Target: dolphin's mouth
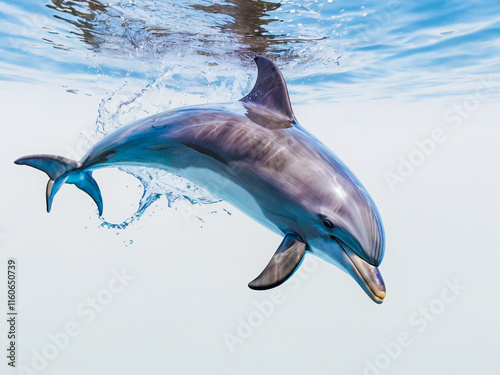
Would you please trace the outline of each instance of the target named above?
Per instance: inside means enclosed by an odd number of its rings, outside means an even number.
[[[346,254],[352,264],[356,280],[372,300],[378,304],[382,303],[386,295],[386,291],[384,281],[378,268],[370,264],[363,259],[341,240],[340,239],[336,239]]]

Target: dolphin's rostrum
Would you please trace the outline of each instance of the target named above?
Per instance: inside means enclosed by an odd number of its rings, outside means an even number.
[[[172,110],[143,119],[119,129],[96,143],[79,162],[52,155],[33,155],[20,158],[14,163],[32,166],[45,172],[49,177],[46,194],[48,212],[50,210],[54,196],[64,183],[70,183],[89,194],[95,202],[101,216],[103,208],[100,190],[91,173],[98,168],[125,165],[138,165],[160,168],[184,177],[214,193],[270,229],[284,236],[283,241],[266,268],[249,286],[254,289],[268,289],[280,285],[298,268],[307,251],[348,272],[375,302],[381,303],[385,297],[385,286],[378,269],[384,253],[384,234],[380,216],[374,203],[363,186],[348,168],[327,148],[299,125],[293,113],[284,79],[272,60],[257,55],[258,76],[256,84],[250,93],[237,102],[187,107]]]

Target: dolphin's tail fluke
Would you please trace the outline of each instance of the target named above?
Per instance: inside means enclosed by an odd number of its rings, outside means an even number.
[[[102,215],[103,207],[102,198],[99,187],[93,178],[90,171],[82,171],[80,163],[64,157],[51,155],[31,155],[17,159],[14,164],[23,165],[27,165],[45,172],[49,177],[49,181],[47,185],[46,194],[47,212],[50,212],[54,196],[59,190],[64,183],[70,183],[75,185],[80,189],[87,193],[94,201],[97,204],[99,215]]]

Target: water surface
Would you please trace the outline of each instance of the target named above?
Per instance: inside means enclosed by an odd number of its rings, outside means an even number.
[[[236,92],[241,95],[249,86],[249,76],[253,69],[250,58],[253,54],[264,54],[276,60],[285,73],[296,102],[359,100],[389,98],[412,100],[423,98],[444,98],[473,92],[481,77],[491,75],[498,82],[500,67],[499,41],[500,31],[500,3],[496,1],[463,2],[458,0],[406,2],[396,1],[283,1],[279,2],[236,0],[220,1],[156,0],[103,2],[54,0],[36,3],[22,0],[14,2],[0,2],[0,24],[1,50],[0,79],[58,83],[75,92],[95,94],[101,89],[112,90],[124,83],[136,80],[144,87],[162,75],[171,74],[167,83],[188,92],[210,96],[210,85],[238,86]]]

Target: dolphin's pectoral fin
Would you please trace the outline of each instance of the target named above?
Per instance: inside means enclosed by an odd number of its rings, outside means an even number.
[[[295,234],[287,234],[280,245],[270,262],[259,276],[248,284],[251,289],[258,290],[264,290],[273,288],[285,282],[295,271],[303,260],[306,248],[306,244]]]

